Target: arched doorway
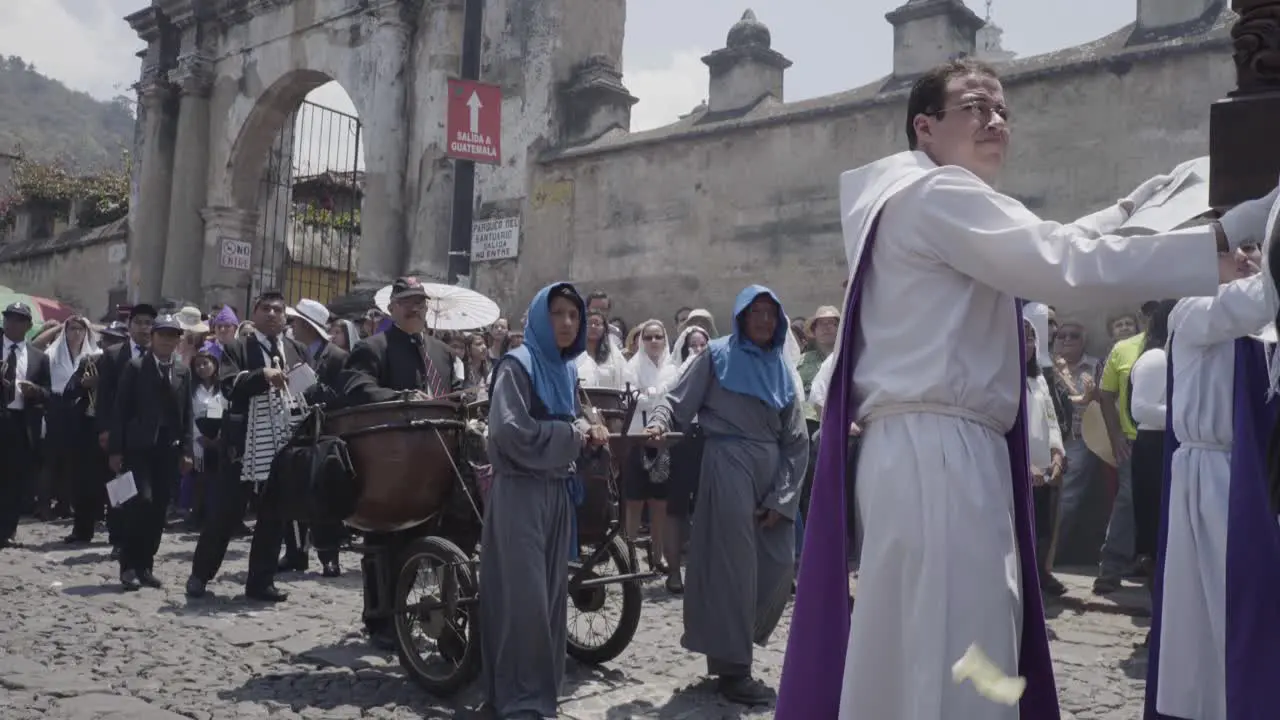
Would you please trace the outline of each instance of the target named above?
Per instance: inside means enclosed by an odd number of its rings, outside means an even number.
[[[362,209],[365,189],[363,136],[361,121],[350,98],[338,82],[329,82],[310,91],[285,118],[268,149],[257,191],[256,204],[258,223],[250,300],[265,289],[279,289],[290,305],[305,297],[326,303],[351,291],[359,265]]]

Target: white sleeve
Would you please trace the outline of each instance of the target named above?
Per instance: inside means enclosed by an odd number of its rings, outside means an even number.
[[[1228,341],[1257,332],[1270,323],[1275,313],[1267,302],[1264,287],[1265,278],[1259,274],[1219,286],[1215,296],[1187,298],[1180,300],[1170,313],[1169,328],[1179,344],[1206,346]]]
[[[1140,425],[1154,427],[1164,427],[1166,423],[1166,397],[1167,377],[1166,354],[1162,348],[1154,348],[1143,353],[1134,364],[1131,370],[1132,391],[1130,396],[1131,410],[1134,420]]]
[[[831,378],[834,372],[834,368],[838,353],[833,351],[823,362],[820,366],[811,383],[809,395],[807,401],[820,411],[824,407]]]
[[[1095,237],[1079,225],[1065,225],[1040,219],[1015,199],[999,193],[967,170],[951,166],[942,168],[899,193],[886,206],[885,222],[912,228],[905,240],[918,246],[911,249],[985,285],[1014,296],[1034,298],[1049,304],[1110,307],[1139,303],[1154,297],[1184,297],[1214,294],[1218,275],[1215,234],[1209,225],[1162,234],[1127,238],[1109,235]]]

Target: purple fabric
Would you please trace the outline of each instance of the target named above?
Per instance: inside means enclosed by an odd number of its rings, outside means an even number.
[[[216,340],[209,340],[202,345],[199,352],[208,354],[216,359],[220,360],[223,352],[222,346]]]
[[[385,316],[377,325],[375,329],[374,334],[382,333],[389,329],[393,324],[393,319],[389,316]]]
[[[832,720],[838,716],[850,625],[845,490],[847,440],[843,432],[822,433],[804,540],[806,551],[802,558],[775,720]],[[1020,704],[1021,717],[1027,720],[1057,720],[1060,716],[1036,564],[1025,414],[1025,375],[1017,423],[1007,436],[1014,487],[1015,522],[1023,585],[1024,614],[1018,673],[1027,679],[1027,687]],[[876,231],[873,227],[854,273],[844,312],[845,322],[822,423],[827,428],[847,428],[851,420],[851,379],[854,367],[854,324]],[[1017,313],[1020,338],[1022,329],[1020,300]],[[1025,354],[1025,343],[1019,343],[1020,353]]]
[[[223,306],[210,322],[210,326],[225,325],[239,326],[239,321],[235,313],[230,306]]]
[[[1226,683],[1227,717],[1231,720],[1273,720],[1280,701],[1280,588],[1280,526],[1273,515],[1267,488],[1266,457],[1268,440],[1275,426],[1280,402],[1267,399],[1268,377],[1265,346],[1254,338],[1236,340],[1233,397],[1233,435],[1228,512],[1226,574]],[[1162,586],[1167,535],[1171,459],[1177,443],[1172,430],[1173,356],[1168,353],[1166,455],[1162,493],[1162,512],[1155,579],[1152,585],[1153,609],[1144,719],[1149,720],[1179,720],[1156,712],[1159,671]]]

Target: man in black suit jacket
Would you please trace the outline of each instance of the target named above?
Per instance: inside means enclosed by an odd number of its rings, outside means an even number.
[[[153,573],[155,556],[160,546],[174,480],[190,466],[193,440],[192,380],[189,368],[176,357],[175,351],[183,335],[181,323],[171,314],[155,319],[149,351],[144,357],[130,359],[118,376],[108,440],[108,461],[113,473],[131,472],[138,494],[112,510],[118,516],[120,579],[124,591],[138,590],[141,585],[159,589],[163,584]]]
[[[201,598],[220,567],[233,532],[242,517],[245,493],[253,491],[241,478],[251,400],[274,389],[284,390],[288,386],[287,370],[306,362],[306,347],[284,335],[286,306],[283,295],[277,291],[265,291],[257,300],[252,311],[253,335],[224,346],[219,369],[220,385],[230,405],[224,415],[221,437],[218,486],[215,490],[211,510],[199,537],[186,590],[188,597]],[[281,602],[288,597],[274,586],[284,528],[279,511],[277,489],[272,483],[266,483],[262,489],[251,547],[245,593],[246,598],[268,602]]]
[[[287,310],[293,337],[306,348],[308,363],[317,374],[317,383],[306,393],[309,404],[324,404],[333,408],[340,399],[337,392],[348,353],[329,341],[328,328],[330,313],[321,302],[305,298]],[[318,558],[322,565],[322,576],[335,578],[341,574],[338,548],[345,534],[342,524],[320,523],[310,526],[304,523],[289,522],[285,535],[285,553],[280,563],[281,572],[306,571],[309,566],[307,547],[309,537],[316,547]]]
[[[21,512],[30,499],[33,478],[39,467],[40,445],[44,403],[51,394],[51,369],[48,357],[24,339],[32,326],[32,312],[24,303],[13,303],[3,310],[3,341],[0,345],[0,365],[4,366],[0,378],[0,548],[17,544],[14,538]]]
[[[390,309],[394,324],[384,332],[372,336],[361,342],[351,351],[343,376],[344,393],[348,404],[357,405],[395,400],[408,394],[424,399],[440,397],[461,388],[462,380],[454,374],[453,355],[448,345],[425,333],[425,306],[427,299],[425,289],[416,278],[402,278],[394,282]],[[387,613],[394,591],[395,571],[379,574],[376,563],[393,561],[421,531],[421,527],[394,533],[365,533],[365,547],[380,547],[380,554],[366,554],[362,562],[364,581],[364,623],[373,643],[384,650],[394,648],[391,619]]]
[[[107,505],[105,485],[111,478],[104,446],[99,444],[97,419],[100,411],[110,416],[112,409],[103,406],[97,389],[106,367],[129,338],[126,323],[115,321],[101,331],[99,343],[102,352],[97,355],[83,357],[77,369],[72,375],[63,391],[63,397],[69,408],[68,446],[73,470],[72,491],[73,524],[71,534],[64,542],[89,544],[94,537],[96,524],[107,516],[111,546],[119,546],[114,530],[116,523],[105,512]],[[94,372],[86,372],[91,366]]]

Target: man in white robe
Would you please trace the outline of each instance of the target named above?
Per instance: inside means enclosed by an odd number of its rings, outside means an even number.
[[[1233,210],[1213,225],[1129,240],[1109,235],[1171,179],[1166,176],[1150,180],[1116,205],[1069,225],[1042,220],[1014,199],[994,189],[1009,143],[1008,111],[1000,82],[992,68],[965,59],[929,71],[916,83],[908,103],[908,139],[911,150],[846,173],[841,179],[843,225],[852,279],[846,299],[840,349],[822,425],[857,421],[863,430],[855,487],[863,543],[857,601],[848,624],[844,528],[843,437],[823,438],[805,547],[825,549],[804,557],[776,718],[783,720],[835,718],[842,720],[1056,720],[1059,716],[1032,548],[1023,399],[1024,366],[1017,298],[1033,297],[1048,303],[1109,307],[1142,302],[1152,297],[1211,295],[1217,288],[1217,253],[1258,241],[1267,217],[1257,201]],[[1003,672],[1029,680],[1020,708],[998,705],[950,679],[950,667],[976,642]]]

